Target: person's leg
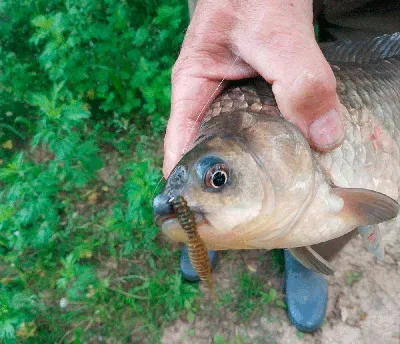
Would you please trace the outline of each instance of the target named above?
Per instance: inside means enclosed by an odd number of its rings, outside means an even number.
[[[314,332],[321,326],[324,320],[326,312],[328,297],[328,285],[326,280],[322,275],[311,270],[305,267],[291,254],[289,250],[284,249],[285,267],[285,289],[288,317],[292,324],[299,330],[305,332]]]
[[[290,320],[297,329],[306,332],[314,332],[321,326],[325,317],[328,300],[328,284],[325,278],[320,274],[306,268],[292,256],[288,250],[285,250],[285,276],[286,298],[288,309],[288,316]],[[351,239],[357,234],[357,229],[343,236],[311,247],[326,260],[331,261]]]

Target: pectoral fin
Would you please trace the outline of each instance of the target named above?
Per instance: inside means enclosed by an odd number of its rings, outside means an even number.
[[[351,222],[357,225],[355,226],[378,224],[392,219],[398,216],[400,208],[399,204],[393,199],[383,194],[371,190],[363,189],[337,188],[332,188],[331,193],[343,199],[344,205],[341,215],[348,218],[350,223]]]
[[[359,232],[365,246],[368,251],[372,253],[380,260],[384,260],[384,249],[381,235],[379,227],[375,225],[363,226],[358,227]]]
[[[311,269],[315,272],[321,273],[327,275],[334,275],[334,270],[328,262],[317,253],[309,246],[304,247],[290,248],[289,250],[295,258],[307,268]]]

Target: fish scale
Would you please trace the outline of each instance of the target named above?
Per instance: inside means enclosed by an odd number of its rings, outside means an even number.
[[[400,183],[400,160],[399,156],[400,144],[400,127],[396,125],[395,118],[399,118],[400,110],[400,93],[394,90],[400,89],[400,73],[396,74],[399,70],[399,61],[393,60],[390,64],[393,69],[384,68],[386,75],[379,72],[374,77],[374,83],[370,82],[376,72],[370,65],[363,70],[359,66],[356,70],[344,67],[335,72],[338,85],[339,96],[345,121],[351,124],[351,130],[349,125],[345,125],[345,139],[344,144],[333,152],[326,154],[314,153],[317,161],[330,176],[332,180],[337,186],[360,187],[358,180],[345,178],[345,170],[352,166],[354,176],[364,176],[362,180],[363,187],[367,187],[372,190],[392,195],[398,200],[399,194],[398,190]],[[357,164],[352,163],[344,164],[342,160],[349,153],[355,157]],[[375,128],[380,128],[378,137],[374,137]],[[371,137],[378,141],[376,147],[371,141]],[[332,168],[334,163],[339,166],[339,169]],[[379,143],[381,139],[386,137],[386,141]],[[347,92],[351,88],[353,92]],[[368,175],[368,181],[364,177]],[[386,182],[390,180],[390,185]]]

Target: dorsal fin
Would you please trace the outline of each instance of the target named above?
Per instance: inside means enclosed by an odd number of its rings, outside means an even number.
[[[327,60],[331,63],[344,63],[348,62],[360,64],[365,64],[377,62],[381,60],[393,58],[400,58],[400,32],[397,33],[384,35],[371,40],[353,41],[341,41],[330,43],[322,43],[320,46]]]

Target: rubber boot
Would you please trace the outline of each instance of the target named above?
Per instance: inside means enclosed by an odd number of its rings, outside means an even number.
[[[188,249],[186,245],[182,248],[182,252],[180,260],[180,268],[182,275],[185,280],[194,282],[195,281],[199,281],[200,279],[192,265],[188,254]],[[214,269],[218,261],[218,255],[217,251],[213,251],[209,250],[208,253],[212,270]]]
[[[299,330],[305,332],[314,332],[319,329],[323,322],[325,317],[328,300],[328,284],[326,280],[322,275],[304,267],[301,263],[297,261],[289,251],[284,249],[285,265],[285,277],[286,297],[288,309],[288,316],[293,325]]]

